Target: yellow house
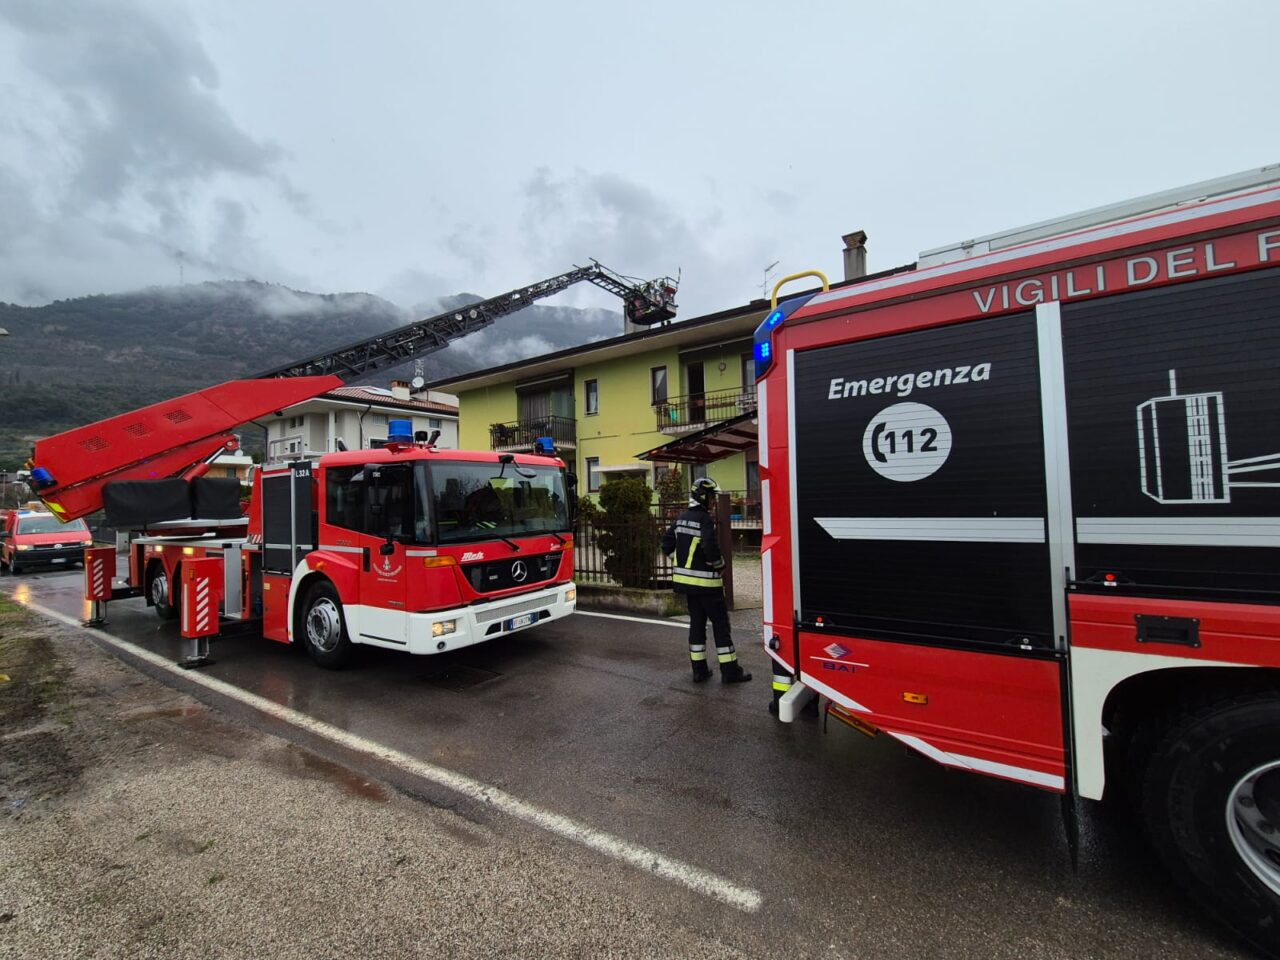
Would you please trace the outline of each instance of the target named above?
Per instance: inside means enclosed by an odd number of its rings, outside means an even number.
[[[514,452],[531,451],[535,438],[549,436],[579,477],[579,493],[595,495],[607,478],[630,474],[642,476],[651,487],[672,462],[684,461],[683,479],[709,475],[731,496],[734,526],[759,526],[759,481],[752,418],[756,409],[751,337],[769,309],[766,301],[757,302],[703,317],[624,333],[620,336],[430,384],[459,397],[459,448]],[[742,425],[730,442],[738,452],[710,463],[693,463],[679,452],[678,440],[704,441],[724,424]]]

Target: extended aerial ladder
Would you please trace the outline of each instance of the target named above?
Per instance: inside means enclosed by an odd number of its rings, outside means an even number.
[[[667,277],[642,283],[623,276],[592,260],[590,264],[506,293],[397,328],[384,334],[369,338],[257,374],[258,378],[309,376],[334,374],[348,380],[358,378],[387,365],[394,365],[443,349],[452,341],[490,326],[494,321],[556,294],[580,282],[589,282],[623,299],[625,317],[631,323],[650,325],[668,320],[675,316],[677,282]]]
[[[37,442],[27,465],[35,492],[62,521],[80,518],[103,508],[104,487],[115,481],[198,478],[221,453],[239,448],[233,428],[294,404],[300,403],[376,371],[440,350],[456,339],[485,328],[496,321],[585,280],[623,299],[626,320],[643,326],[663,322],[675,316],[677,283],[668,276],[646,282],[625,277],[592,260],[590,264],[482,301],[464,306],[292,363],[264,371],[252,379],[227,382],[65,432]]]

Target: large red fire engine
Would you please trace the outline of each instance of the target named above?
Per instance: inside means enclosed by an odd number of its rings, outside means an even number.
[[[1128,796],[1167,865],[1202,902],[1264,950],[1280,948],[1280,482],[1280,170],[1270,169],[924,255],[917,265],[776,304],[756,334],[763,519],[764,636],[786,720],[811,691],[821,695],[830,712],[866,733],[883,732],[938,763],[1060,792],[1073,844],[1075,797],[1101,799],[1106,788]]]
[[[667,278],[637,285],[594,262],[568,273],[267,372],[260,379],[232,381],[38,441],[29,465],[37,494],[58,517],[68,522],[105,507],[108,525],[142,534],[130,538],[126,581],[117,585],[115,548],[92,548],[85,553],[86,596],[100,619],[108,601],[141,596],[165,619],[181,614],[181,634],[194,642],[185,666],[208,664],[208,638],[242,624],[273,640],[302,643],[320,666],[339,667],[358,643],[427,655],[452,650],[565,616],[575,609],[572,544],[573,479],[535,423],[521,433],[531,453],[446,451],[434,446],[438,434],[414,433],[410,421],[394,421],[385,444],[377,449],[334,452],[256,471],[248,509],[241,509],[239,480],[204,476],[219,454],[238,446],[232,428],[319,395],[379,367],[417,357],[582,280],[624,297],[627,318],[636,323],[655,323],[673,316],[675,284]]]

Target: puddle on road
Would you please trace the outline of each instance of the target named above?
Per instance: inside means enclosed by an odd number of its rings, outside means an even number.
[[[123,722],[137,722],[158,719],[188,718],[204,713],[205,707],[196,705],[166,708],[147,709],[131,712],[120,717]]]
[[[287,744],[279,754],[285,771],[305,779],[322,779],[338,784],[344,791],[353,796],[381,803],[389,802],[389,793],[381,784],[347,767],[319,756],[294,744]]]
[[[451,664],[427,674],[423,678],[426,683],[442,689],[458,692],[469,689],[501,676],[498,672],[462,664]]]

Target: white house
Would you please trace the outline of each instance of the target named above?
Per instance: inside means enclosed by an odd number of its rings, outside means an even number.
[[[441,430],[436,446],[456,449],[458,444],[458,402],[456,397],[435,391],[412,392],[408,382],[392,381],[390,387],[358,386],[341,387],[320,396],[285,409],[280,414],[262,418],[267,427],[266,463],[275,463],[310,455],[314,456],[338,450],[337,441],[341,440],[347,449],[368,449],[377,440],[386,440],[389,420],[412,419],[414,432]]]
[[[249,481],[249,471],[253,464],[252,456],[241,453],[223,453],[212,465],[206,475],[210,477],[234,477],[245,483]]]

